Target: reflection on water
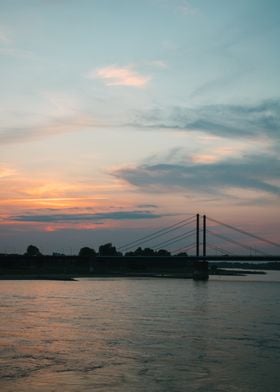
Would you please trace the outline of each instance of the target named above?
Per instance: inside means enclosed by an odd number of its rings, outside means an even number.
[[[277,391],[280,381],[278,365],[280,360],[280,319],[279,304],[280,283],[260,281],[255,282],[241,281],[235,277],[217,278],[204,282],[195,282],[191,280],[157,279],[81,279],[77,282],[19,281],[2,281],[0,287],[1,304],[0,341],[0,381],[1,391],[169,391]]]

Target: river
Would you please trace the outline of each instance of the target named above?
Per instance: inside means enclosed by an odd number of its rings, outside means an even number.
[[[280,389],[280,271],[270,271],[265,275],[250,275],[246,277],[211,277],[207,283],[181,279],[133,278],[80,279],[76,282],[64,281],[0,281],[0,390],[14,392],[62,391],[81,392],[87,391],[102,392],[173,392],[177,391],[222,392],[276,392]]]

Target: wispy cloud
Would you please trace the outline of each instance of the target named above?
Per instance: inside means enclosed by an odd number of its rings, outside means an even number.
[[[254,105],[241,105],[219,104],[199,106],[193,108],[187,107],[182,107],[160,108],[144,113],[140,113],[135,120],[133,126],[162,129],[176,129],[184,131],[201,131],[210,134],[229,138],[244,137],[260,135],[267,135],[276,139],[280,138],[280,98],[263,101]]]
[[[0,179],[10,177],[15,175],[16,174],[16,170],[12,168],[4,166],[0,166]]]
[[[8,34],[4,30],[0,28],[0,43],[4,44],[8,44],[12,41],[11,40]]]
[[[140,204],[139,203],[138,208],[158,208],[158,206],[154,204]]]
[[[198,10],[198,8],[193,7],[190,3],[189,1],[180,1],[176,6],[176,10],[183,14],[184,15],[193,15],[197,14]]]
[[[4,47],[0,48],[0,55],[5,56],[20,58],[33,58],[34,56],[34,55],[31,51],[15,48],[11,47],[7,47],[3,48]]]
[[[90,71],[86,76],[90,79],[100,79],[104,81],[107,86],[124,86],[138,88],[143,88],[148,84],[150,80],[150,76],[143,75],[136,71],[131,66],[121,67],[112,65],[109,66]]]
[[[151,219],[160,218],[161,215],[153,213],[149,211],[142,211],[136,210],[134,211],[120,211],[91,214],[55,214],[33,215],[22,215],[11,217],[10,219],[15,221],[26,222],[68,222],[95,221],[114,220],[119,221],[128,220]]]
[[[0,51],[0,56],[5,56],[19,58],[32,58],[35,56],[34,55],[31,51],[15,47],[13,39],[12,40],[11,35],[5,27],[0,27],[0,46],[1,44]]]
[[[40,139],[47,137],[76,131],[90,127],[103,126],[90,117],[90,116],[82,114],[78,114],[74,116],[57,118],[45,124],[38,124],[38,126],[33,125],[31,126],[20,127],[0,128],[0,145],[15,143],[27,142]]]
[[[194,7],[191,3],[190,1],[184,0],[156,0],[157,3],[162,7],[173,10],[173,12],[175,12],[184,15],[191,16],[197,14],[198,10],[198,8]]]
[[[161,60],[152,60],[148,62],[148,66],[149,65],[153,67],[161,69],[165,69],[168,68],[168,64],[165,61]]]
[[[161,192],[164,190],[188,191],[192,193],[213,194],[225,195],[229,191],[234,188],[251,190],[279,196],[280,194],[279,178],[280,166],[280,161],[277,156],[263,155],[252,155],[238,159],[224,160],[217,162],[195,162],[191,159],[187,161],[178,163],[172,162],[160,161],[157,163],[148,163],[137,166],[120,169],[112,174],[139,188],[143,191],[150,191]]]

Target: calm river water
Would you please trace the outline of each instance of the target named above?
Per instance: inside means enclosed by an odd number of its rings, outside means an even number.
[[[195,282],[191,280],[146,278],[84,279],[75,282],[43,281],[0,281],[0,288],[0,391],[5,392],[62,391],[127,392],[219,391],[234,392],[276,392],[280,390],[280,272],[269,272],[266,276],[257,275],[245,277],[211,277],[208,282]]]

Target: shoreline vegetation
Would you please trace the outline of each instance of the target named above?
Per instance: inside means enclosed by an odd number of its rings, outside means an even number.
[[[100,246],[98,252],[88,247],[81,248],[78,255],[67,255],[56,253],[49,255],[43,255],[37,247],[30,244],[24,254],[0,254],[0,280],[55,280],[74,281],[80,278],[105,278],[124,277],[145,278],[149,277],[156,278],[168,278],[189,279],[193,278],[198,270],[203,270],[206,275],[245,276],[251,274],[265,274],[264,270],[280,270],[280,260],[272,261],[257,262],[236,261],[225,254],[223,261],[213,261],[209,255],[209,260],[195,260],[186,253],[172,255],[165,249],[155,251],[149,248],[143,249],[139,247],[134,251],[121,254],[110,242]]]

